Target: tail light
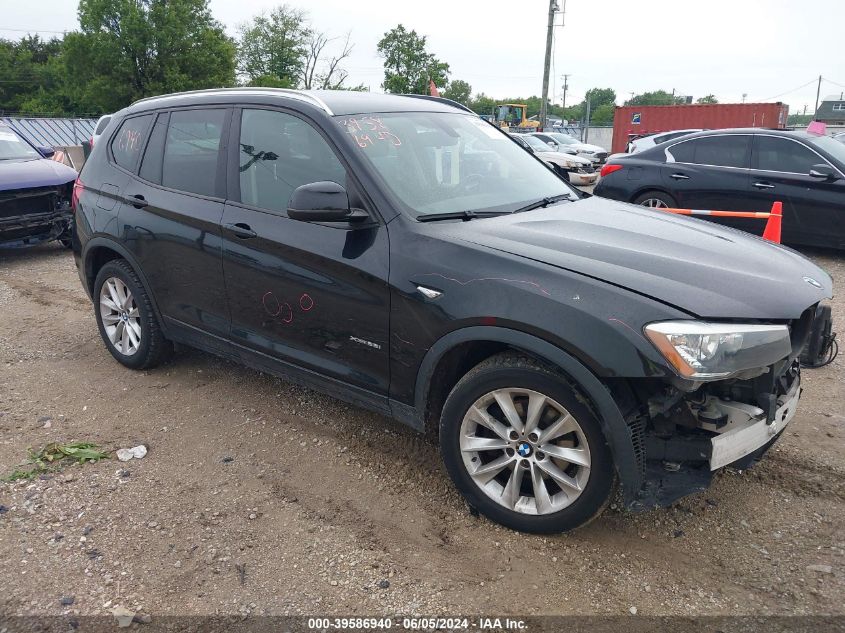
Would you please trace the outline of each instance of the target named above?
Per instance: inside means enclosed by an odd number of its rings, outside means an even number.
[[[599,175],[603,178],[608,175],[623,169],[623,165],[619,164],[605,164],[602,168]]]
[[[89,142],[90,144],[90,148],[93,149],[94,145],[94,141],[95,137],[92,135]]]
[[[81,194],[84,190],[84,186],[79,177],[75,181],[73,185],[72,195],[71,200],[71,206],[73,213],[77,213],[76,212]]]

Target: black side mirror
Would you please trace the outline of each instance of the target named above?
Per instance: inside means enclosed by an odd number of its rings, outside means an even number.
[[[55,149],[51,147],[38,147],[37,150],[44,158],[52,158],[55,154]]]
[[[836,180],[839,176],[829,164],[815,164],[810,168],[809,176],[822,180]]]
[[[348,195],[344,187],[337,183],[330,181],[321,181],[303,185],[294,190],[289,202],[288,215],[291,219],[314,222],[348,222],[362,220],[369,216],[364,211],[350,208]]]

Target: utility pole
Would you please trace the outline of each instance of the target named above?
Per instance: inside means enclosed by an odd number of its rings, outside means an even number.
[[[813,114],[814,121],[819,107],[820,89],[821,91],[822,76],[820,75],[819,74],[817,92],[815,105],[814,116]]]
[[[549,0],[549,4],[547,30],[547,35],[544,64],[544,70],[539,118],[540,126],[546,128],[549,84],[550,75],[551,55],[553,40],[554,19],[558,7],[557,0]]]
[[[562,109],[566,109],[566,98],[568,87],[568,78],[572,74],[565,74],[561,76],[564,78]]]
[[[588,141],[589,137],[589,130],[591,114],[591,100],[588,94],[586,98],[586,104],[585,123],[582,135],[584,144]]]
[[[743,93],[742,96],[742,103],[744,103],[746,102],[747,94],[748,93]]]

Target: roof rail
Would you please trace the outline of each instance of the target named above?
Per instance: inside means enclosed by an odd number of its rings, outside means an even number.
[[[308,91],[281,88],[261,87],[232,87],[230,88],[218,88],[194,90],[147,97],[135,101],[132,105],[172,97],[199,94],[226,93],[260,93],[273,92],[317,106],[331,116],[333,113],[326,103],[320,98]]]
[[[446,98],[427,95],[411,94],[402,94],[402,96],[427,100],[444,103],[470,113],[474,114],[476,113],[462,103]]]

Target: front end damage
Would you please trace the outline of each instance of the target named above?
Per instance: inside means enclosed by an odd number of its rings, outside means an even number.
[[[681,497],[704,490],[710,485],[714,471],[727,466],[739,469],[749,468],[778,440],[795,415],[802,390],[799,356],[809,337],[815,312],[815,305],[789,324],[791,351],[789,355],[770,365],[747,370],[729,379],[700,383],[677,380],[666,382],[649,380],[630,386],[631,390],[624,399],[629,403],[626,418],[641,470],[643,484],[637,493],[628,497],[628,508],[638,510],[669,505]]]
[[[69,239],[72,222],[71,194],[73,181],[59,186],[41,187],[0,191],[0,247],[10,248],[31,246],[43,242],[58,239]]]

